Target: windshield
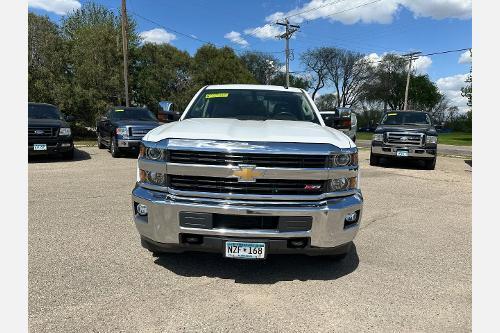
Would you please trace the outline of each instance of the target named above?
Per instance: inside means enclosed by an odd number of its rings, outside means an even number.
[[[28,107],[28,118],[33,119],[52,119],[61,120],[62,116],[57,107],[51,105],[37,104],[29,104]]]
[[[184,119],[195,118],[229,118],[243,120],[280,120],[307,121],[320,124],[311,106],[306,98],[302,93],[260,90],[234,90],[206,90],[200,94],[194,104],[188,111]]]
[[[149,121],[158,121],[155,117],[152,112],[145,108],[118,108],[111,111],[110,119],[115,120],[128,120]]]
[[[392,112],[385,114],[380,124],[387,125],[430,125],[431,123],[429,117],[426,113],[422,112],[411,112],[405,111],[407,112]]]

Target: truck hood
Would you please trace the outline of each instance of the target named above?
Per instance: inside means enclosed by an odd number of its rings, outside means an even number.
[[[44,119],[28,118],[28,126],[31,127],[69,127],[68,123],[63,120],[53,119]]]
[[[411,132],[422,133],[430,135],[436,135],[437,133],[435,129],[432,125],[380,125],[376,128],[375,133],[396,132]]]
[[[204,119],[196,118],[165,124],[149,132],[142,140],[156,142],[164,139],[171,138],[180,139],[221,140],[251,142],[273,142],[296,143],[318,143],[331,144],[340,148],[349,148],[355,146],[349,138],[341,132],[334,129],[309,122],[280,120],[269,120],[261,121],[249,120],[227,119],[222,118]]]

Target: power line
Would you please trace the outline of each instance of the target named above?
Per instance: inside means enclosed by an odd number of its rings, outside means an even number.
[[[375,0],[370,2],[369,2],[358,5],[344,10],[339,11],[323,16],[322,17],[322,18],[329,17],[339,14],[349,11],[353,10],[366,6],[382,1],[383,0]],[[313,21],[312,19],[308,19],[310,20],[306,20],[302,23],[307,23]]]
[[[320,6],[313,8],[300,12],[290,15],[287,16],[283,19],[288,19],[292,17],[300,15],[316,10],[332,5],[337,4],[347,0],[336,0],[338,1],[334,1],[327,3],[326,3]]]

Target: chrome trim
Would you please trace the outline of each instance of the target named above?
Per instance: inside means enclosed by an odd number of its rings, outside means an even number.
[[[433,158],[437,156],[436,154],[430,154],[426,151],[429,149],[438,151],[436,148],[427,148],[414,146],[389,145],[391,146],[371,146],[372,153],[377,155],[392,156],[396,156],[396,150],[408,150],[408,157],[423,158]],[[424,150],[424,153],[416,153],[415,150]],[[383,148],[390,148],[391,150],[390,152],[384,151]],[[404,156],[400,158],[405,158]]]
[[[355,194],[359,192],[359,189],[336,192],[329,192],[318,195],[268,195],[246,194],[215,193],[211,192],[183,191],[179,190],[175,190],[169,187],[155,185],[143,182],[138,182],[137,185],[144,188],[156,191],[165,192],[176,196],[220,199],[265,200],[288,201],[314,201],[343,197]]]
[[[400,145],[404,144],[403,142],[393,143],[388,142],[388,139],[391,133],[392,134],[414,136],[420,136],[420,141],[418,144],[409,142],[407,143],[413,146],[423,146],[424,140],[424,134],[422,133],[408,132],[386,132],[384,136],[384,144],[391,145],[391,146],[396,145]]]
[[[134,213],[134,219],[136,227],[140,234],[156,242],[174,244],[179,244],[179,233],[187,232],[205,235],[214,235],[253,238],[267,238],[310,237],[312,246],[319,247],[332,247],[349,242],[354,238],[359,228],[360,222],[350,228],[344,230],[344,219],[346,214],[359,210],[360,214],[359,220],[362,220],[363,200],[362,195],[358,194],[345,197],[332,199],[321,202],[315,202],[315,207],[290,206],[286,203],[252,207],[236,204],[222,207],[218,201],[198,203],[181,202],[174,197],[168,195],[158,196],[156,192],[145,189],[137,186],[132,193],[132,210],[134,201],[148,206],[148,218],[147,223]],[[279,232],[261,229],[254,230],[236,229],[209,229],[187,228],[181,227],[179,223],[179,215],[180,211],[187,211],[236,215],[298,216],[311,216],[313,220],[311,231]]]
[[[266,142],[250,142],[234,141],[212,140],[173,139],[166,139],[156,142],[143,141],[144,146],[172,150],[182,150],[216,152],[246,153],[281,154],[312,155],[327,155],[343,153],[354,153],[358,151],[356,147],[350,148],[340,148],[330,144],[306,143],[288,143]]]

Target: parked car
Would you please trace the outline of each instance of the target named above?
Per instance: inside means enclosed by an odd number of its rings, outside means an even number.
[[[114,158],[125,152],[138,153],[139,149],[139,144],[143,136],[152,129],[160,125],[160,123],[150,110],[146,108],[136,107],[127,107],[117,106],[109,109],[99,120],[96,125],[97,133],[97,144],[100,149],[108,148]]]
[[[73,159],[74,155],[74,149],[73,138],[70,126],[67,121],[72,121],[75,119],[70,116],[65,117],[56,106],[50,104],[40,103],[34,103],[30,102],[28,105],[28,155],[52,155],[61,154],[64,159]]]
[[[174,105],[172,102],[168,101],[161,101],[160,103],[159,101],[160,109],[158,113],[158,120],[163,123],[166,123],[174,121],[178,121],[180,117],[180,113],[174,109]]]
[[[345,134],[354,142],[356,141],[357,127],[357,117],[355,113],[349,108],[344,108],[338,107],[333,110],[329,111],[319,111],[325,123],[325,125],[339,130]]]
[[[371,145],[370,165],[374,166],[379,164],[381,157],[403,159],[418,159],[424,161],[426,169],[434,170],[436,162],[438,135],[432,123],[431,119],[428,113],[419,111],[390,111],[383,114],[380,123],[375,131]]]
[[[222,253],[226,258],[263,259],[269,254],[284,253],[345,257],[359,228],[362,214],[363,198],[358,183],[359,172],[357,147],[346,135],[325,125],[311,97],[303,89],[264,85],[213,85],[199,90],[178,122],[163,125],[151,131],[143,138],[138,161],[137,183],[132,192],[132,205],[135,224],[141,238],[141,245],[155,254],[166,252],[200,251]]]

